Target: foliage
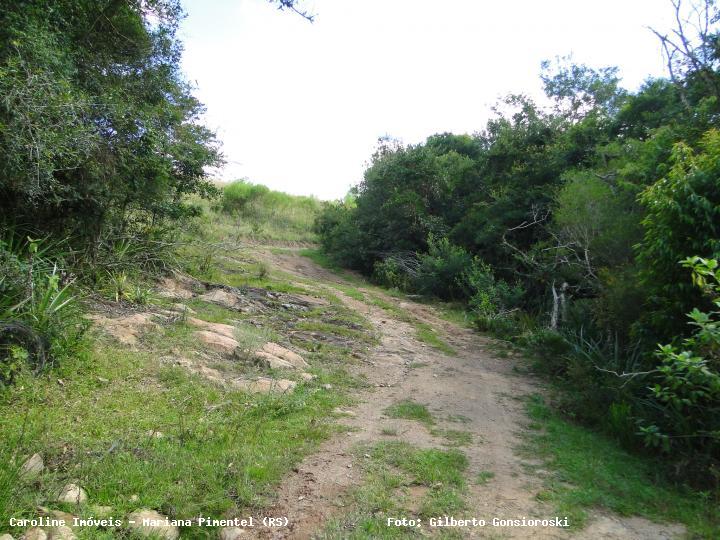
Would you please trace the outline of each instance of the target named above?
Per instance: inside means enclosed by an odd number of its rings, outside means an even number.
[[[640,429],[647,445],[661,447],[686,469],[690,460],[702,459],[717,483],[720,479],[720,328],[719,311],[703,312],[696,308],[688,315],[695,332],[679,346],[661,345],[657,352],[659,363],[650,385],[650,395],[656,414],[642,421]],[[704,259],[700,257],[692,257],[683,261],[683,266],[692,269],[694,283],[709,297],[716,308],[720,308],[720,265],[716,259]]]
[[[690,255],[712,258],[720,257],[720,144],[720,132],[713,129],[704,134],[699,143],[699,151],[695,151],[687,143],[676,143],[669,161],[669,169],[666,175],[641,193],[641,200],[647,208],[647,214],[643,221],[644,238],[638,250],[638,259],[642,267],[643,285],[649,290],[651,304],[647,322],[662,336],[672,336],[683,332],[678,315],[689,311],[693,306],[701,305],[701,299],[692,284],[678,266],[676,262]]]
[[[427,242],[428,246],[427,252],[418,254],[418,266],[412,278],[412,288],[421,294],[433,295],[446,300],[462,299],[467,293],[464,277],[473,263],[472,257],[467,251],[460,247],[452,245],[447,238],[436,239],[431,233]]]
[[[8,235],[6,240],[0,241],[0,319],[0,384],[11,384],[17,374],[28,368],[37,372],[58,359],[67,357],[78,349],[85,326],[79,319],[78,296],[73,287],[73,281],[51,257],[58,245],[29,238],[25,241],[19,241],[16,236]]]
[[[190,214],[195,211],[182,200],[188,194],[210,195],[214,189],[206,179],[206,167],[221,163],[213,134],[197,123],[203,107],[192,97],[189,85],[181,78],[180,63],[181,46],[175,36],[183,13],[177,0],[120,1],[104,4],[86,0],[62,0],[50,9],[41,1],[8,3],[0,16],[0,148],[0,213],[33,230],[71,237],[73,244],[93,257],[102,238],[131,231],[138,234],[158,227],[162,221]]]
[[[713,461],[716,408],[713,360],[685,339],[700,339],[686,323],[685,314],[693,308],[694,325],[712,325],[713,301],[691,282],[676,262],[691,256],[720,259],[720,132],[717,128],[720,80],[720,53],[717,46],[720,12],[715,1],[672,2],[677,27],[669,34],[658,33],[669,68],[668,79],[649,79],[634,93],[621,88],[617,67],[590,68],[562,58],[542,63],[541,81],[551,105],[544,107],[522,95],[509,95],[496,106],[496,116],[474,135],[436,134],[419,144],[405,145],[390,139],[381,140],[360,184],[352,191],[352,204],[337,203],[326,208],[315,223],[323,249],[336,263],[372,275],[377,282],[409,292],[462,302],[479,329],[530,347],[536,358],[535,368],[567,389],[558,403],[565,414],[610,432],[629,447],[640,448],[643,436],[659,452],[669,449],[669,458],[694,481],[707,482]],[[710,326],[704,326],[702,339],[709,340]],[[668,344],[656,355],[656,343]],[[645,431],[638,438],[637,420]]]
[[[544,489],[538,493],[538,498],[555,506],[559,515],[568,515],[572,527],[582,527],[593,512],[601,507],[625,516],[642,516],[654,521],[667,521],[683,523],[687,526],[689,535],[695,538],[715,538],[720,524],[720,515],[716,498],[706,492],[692,492],[684,486],[674,486],[661,478],[662,463],[655,460],[642,459],[624,450],[607,437],[578,426],[561,417],[539,396],[533,396],[527,403],[527,411],[533,423],[533,429],[526,432],[524,450],[533,461],[540,459],[542,463],[533,467],[553,471],[545,480]]]

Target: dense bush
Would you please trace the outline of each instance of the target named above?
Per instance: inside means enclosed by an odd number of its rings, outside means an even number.
[[[93,257],[99,245],[108,238],[154,230],[166,219],[172,219],[194,212],[182,196],[189,194],[209,195],[214,188],[206,179],[206,168],[221,162],[213,134],[197,123],[203,107],[191,96],[189,85],[183,80],[180,68],[181,47],[175,35],[183,13],[177,0],[124,0],[105,4],[87,0],[63,0],[48,8],[47,1],[7,2],[0,11],[0,136],[0,215],[31,231],[69,238],[75,246]]]
[[[677,346],[670,344],[659,346],[657,353],[659,364],[650,374],[650,394],[648,398],[653,405],[647,416],[640,419],[640,430],[647,444],[658,447],[670,455],[681,456],[682,471],[696,469],[699,463],[714,476],[715,482],[720,483],[720,326],[719,311],[706,312],[695,308],[688,316],[694,333]],[[693,257],[683,261],[683,266],[692,268],[694,284],[711,300],[714,307],[720,309],[720,264],[718,260]]]

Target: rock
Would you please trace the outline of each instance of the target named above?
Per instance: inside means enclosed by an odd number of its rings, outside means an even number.
[[[58,502],[74,504],[80,504],[86,502],[88,498],[84,489],[77,485],[72,483],[66,485],[61,491],[56,500]]]
[[[25,532],[21,538],[23,540],[48,540],[48,535],[44,530],[37,527],[32,527],[34,528],[29,529]]]
[[[218,288],[202,295],[199,298],[208,302],[214,303],[230,309],[235,309],[241,304],[237,296],[223,289]]]
[[[280,379],[276,380],[268,377],[261,377],[253,381],[245,380],[237,380],[234,382],[235,386],[251,393],[287,392],[293,390],[297,383],[286,379]]]
[[[131,495],[129,500],[132,502],[137,502],[139,500],[139,496],[136,494],[132,494],[134,495]]]
[[[203,329],[218,334],[234,339],[235,331],[235,326],[219,323],[212,323],[192,317],[188,317],[187,322],[189,324]]]
[[[194,334],[199,340],[210,348],[218,352],[225,354],[232,355],[240,344],[234,339],[230,337],[205,330],[201,331],[195,331]]]
[[[304,368],[309,367],[306,361],[298,354],[273,342],[269,342],[262,346],[262,351],[268,354],[284,360],[290,363],[296,368]]]
[[[167,517],[153,510],[145,509],[141,509],[130,514],[127,519],[128,527],[134,532],[143,537],[152,537],[170,540],[176,540],[179,536],[179,531],[178,527],[167,523]]]
[[[58,510],[51,510],[50,513],[53,519],[62,520],[64,521],[66,526],[73,526],[75,516],[72,514]]]
[[[9,534],[4,534],[0,535],[0,540],[14,540],[14,538]]]
[[[59,526],[51,528],[48,536],[48,540],[75,540],[76,537],[71,528],[66,525],[64,526]]]
[[[188,299],[193,297],[194,295],[191,289],[193,283],[169,278],[165,278],[160,282],[160,286],[158,296],[173,299]]]
[[[154,329],[159,325],[150,319],[153,317],[153,313],[137,313],[132,315],[118,318],[108,318],[98,314],[91,314],[87,316],[108,333],[117,339],[121,343],[127,345],[136,345],[140,336],[146,331]]]
[[[44,469],[44,462],[42,457],[39,453],[35,453],[22,464],[19,474],[22,479],[27,480],[35,478],[41,474]]]
[[[36,508],[39,514],[43,516],[49,517],[56,520],[64,520],[65,525],[72,526],[75,516],[72,514],[59,510],[51,510],[46,507],[42,506],[37,506]]]
[[[328,383],[322,385],[322,388],[328,390],[330,390],[334,387],[330,384],[326,384]]]
[[[295,367],[292,363],[288,361],[270,354],[263,351],[259,351],[255,353],[256,358],[260,361],[261,364],[272,369],[295,369]]]
[[[152,438],[156,438],[161,439],[159,438],[164,438],[164,434],[162,432],[155,430],[149,430],[146,432],[146,436]]]
[[[226,527],[221,529],[219,536],[220,540],[236,540],[245,537],[246,530],[238,527]]]
[[[306,372],[302,372],[298,375],[304,380],[307,381],[311,381],[317,378],[317,376]]]

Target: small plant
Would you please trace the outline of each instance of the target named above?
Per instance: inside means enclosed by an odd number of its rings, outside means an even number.
[[[214,253],[211,251],[209,251],[200,257],[200,261],[198,265],[198,269],[201,274],[205,275],[209,275],[212,271],[215,262],[214,257]]]
[[[264,279],[268,277],[269,273],[269,268],[267,264],[263,262],[259,262],[257,267],[257,271],[256,275],[258,279]]]
[[[135,304],[142,305],[147,305],[151,302],[152,298],[152,289],[150,288],[143,287],[139,285],[135,285],[129,289],[126,298],[131,302]]]
[[[111,297],[117,302],[127,298],[131,287],[128,275],[124,272],[115,272],[107,271]]]
[[[6,385],[12,384],[16,377],[28,364],[30,357],[29,352],[23,347],[16,345],[10,345],[7,350],[7,354],[4,359],[0,363],[0,388]]]
[[[481,471],[477,474],[475,483],[478,485],[486,485],[495,475],[495,473],[488,471]]]

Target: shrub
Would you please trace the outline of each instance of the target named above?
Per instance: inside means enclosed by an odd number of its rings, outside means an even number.
[[[384,286],[391,288],[395,288],[402,291],[409,291],[412,289],[410,276],[405,269],[403,269],[395,258],[389,257],[381,261],[375,263],[372,277],[373,281]]]
[[[453,300],[464,299],[467,295],[467,290],[463,277],[470,269],[473,263],[473,258],[465,249],[451,244],[447,238],[437,238],[431,233],[428,237],[428,252],[418,254],[418,268],[412,279],[413,288],[419,293],[438,297],[445,300]]]
[[[695,308],[688,316],[691,320],[690,325],[696,329],[691,337],[685,339],[681,346],[660,345],[656,354],[660,363],[652,374],[648,398],[653,406],[647,411],[651,415],[640,420],[640,432],[648,446],[658,448],[675,458],[681,470],[694,469],[702,474],[713,473],[716,485],[720,479],[720,323],[718,317],[719,311],[703,312]],[[711,299],[715,307],[720,308],[720,265],[717,260],[692,257],[681,262],[684,266],[692,269],[693,281]]]
[[[79,317],[78,299],[72,288],[72,278],[62,271],[57,263],[51,262],[42,241],[29,239],[21,242],[13,238],[12,241],[0,241],[0,290],[2,294],[0,302],[0,383],[9,384],[25,364],[38,371],[54,360],[72,354],[78,345],[85,328]]]
[[[490,318],[505,317],[517,309],[523,296],[524,292],[519,284],[511,285],[505,281],[496,279],[491,267],[478,259],[474,259],[468,270],[464,272],[462,279],[468,292],[470,309],[480,317]]]

